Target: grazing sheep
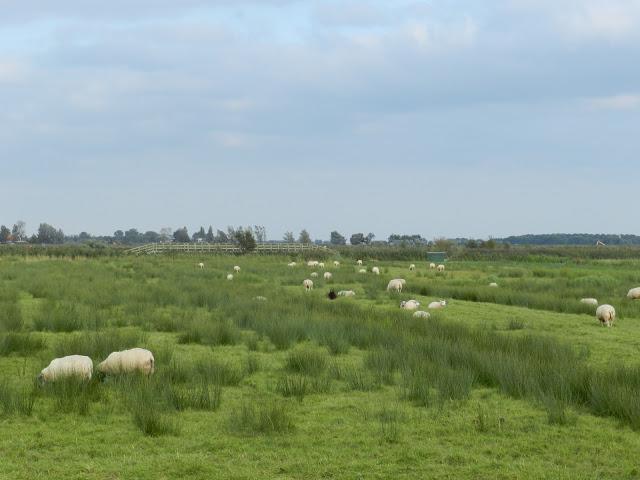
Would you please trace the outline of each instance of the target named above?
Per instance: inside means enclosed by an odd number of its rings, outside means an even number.
[[[325,264],[323,262],[319,262],[317,266],[319,267],[317,268],[323,269],[325,268]]]
[[[420,306],[420,302],[417,301],[412,299],[413,300],[403,301],[400,304],[400,308],[408,310],[415,310]]]
[[[582,298],[580,301],[581,303],[594,306],[598,306],[598,300],[594,298]]]
[[[426,318],[426,319],[430,318],[430,313],[420,310],[421,311],[416,311],[413,313],[413,317],[418,318]]]
[[[355,291],[351,290],[340,290],[337,295],[340,296],[349,297],[353,297],[356,295]]]
[[[442,264],[441,264],[436,267],[436,268],[438,272],[444,272],[445,270],[445,266]]]
[[[332,300],[336,299],[338,295],[336,293],[333,289],[331,289],[328,294],[327,297],[331,300]]]
[[[307,262],[307,266],[312,267],[317,267],[319,263],[318,261],[310,260]]]
[[[628,298],[633,300],[640,299],[640,287],[630,289],[627,295]]]
[[[335,267],[339,267],[340,266],[340,262],[338,261],[334,261],[333,263]]]
[[[233,267],[233,269],[235,273],[239,273],[241,271],[241,267],[236,265],[236,266]]]
[[[363,264],[362,260],[357,260],[357,265],[359,266],[363,265]]]
[[[489,287],[498,287],[498,284],[495,282],[493,282],[489,284]]]
[[[359,273],[364,274],[368,273],[367,272],[366,268],[361,268],[363,269],[359,269]]]
[[[297,265],[297,263],[295,262],[290,262],[289,264],[288,262],[288,267],[296,267]]]
[[[606,325],[607,327],[611,326],[615,319],[616,313],[614,307],[608,304],[604,304],[599,306],[596,310],[596,318],[600,321],[602,325]]]
[[[409,269],[410,271],[414,271],[416,267],[415,264],[410,264]]]
[[[303,282],[303,286],[307,292],[313,289],[313,281],[309,279],[305,279]]]
[[[376,275],[380,275],[380,272],[379,267],[375,266],[371,269],[372,273]]]
[[[318,277],[318,273],[317,272],[313,272],[309,275],[313,278],[317,278]]]
[[[260,301],[267,301],[267,298],[263,296],[257,296],[253,298],[255,299],[253,300]]]
[[[436,264],[434,263],[430,263],[429,266],[430,269],[436,269]]]
[[[204,263],[200,262],[197,266],[201,269],[204,269]]]
[[[326,272],[323,274],[323,278],[326,280],[331,280],[332,278],[332,273],[328,272]]]
[[[226,277],[226,279],[230,281],[233,280],[234,277],[233,274],[228,274]]]
[[[53,359],[48,366],[43,369],[37,378],[39,384],[42,385],[47,382],[51,382],[61,378],[74,377],[87,381],[91,379],[93,371],[93,362],[88,356],[78,355],[72,355]]]
[[[399,293],[402,292],[402,289],[404,285],[402,279],[394,279],[390,280],[387,287],[387,291],[394,291]]]
[[[448,303],[444,300],[439,301],[431,302],[428,306],[429,309],[439,309],[444,308],[447,304]]]
[[[148,375],[153,374],[155,369],[155,362],[153,354],[148,350],[140,348],[133,348],[126,350],[117,352],[113,352],[102,362],[97,366],[97,370],[102,373],[108,375],[113,375],[138,372]]]
[[[399,279],[403,286],[406,286],[406,280],[404,279]]]

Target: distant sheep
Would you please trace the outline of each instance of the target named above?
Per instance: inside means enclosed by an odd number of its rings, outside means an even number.
[[[323,269],[325,268],[325,264],[323,262],[319,262],[317,266],[319,267],[317,268]]]
[[[102,362],[97,366],[97,370],[102,373],[108,375],[113,375],[138,372],[148,375],[154,374],[155,368],[155,360],[153,354],[148,350],[140,348],[134,348],[128,350],[113,352]]]
[[[436,264],[434,263],[430,263],[429,266],[430,269],[436,269]]]
[[[444,272],[445,270],[445,266],[442,264],[441,264],[437,266],[436,269],[439,272]]]
[[[414,271],[416,267],[415,264],[410,264],[409,269],[410,271]]]
[[[363,268],[359,270],[359,273],[364,274],[368,273],[367,272],[366,268]]]
[[[303,282],[303,286],[307,292],[313,289],[313,281],[309,279],[305,279]]]
[[[416,310],[420,306],[420,302],[417,301],[412,299],[413,300],[403,301],[400,304],[400,308],[408,310]]]
[[[335,267],[339,267],[340,266],[340,262],[338,261],[334,261],[333,263]]]
[[[630,289],[627,295],[628,298],[633,300],[640,299],[640,287]]]
[[[297,265],[297,263],[295,262],[290,262],[289,264],[288,262],[288,267],[296,267]]]
[[[413,317],[416,318],[426,318],[426,319],[430,318],[430,313],[420,310],[421,311],[416,311],[413,313]]]
[[[491,282],[489,285],[489,287],[493,287],[494,288],[498,287],[498,284],[495,282]]]
[[[307,266],[312,267],[317,267],[319,263],[318,261],[310,260],[307,262]]]
[[[234,272],[239,273],[241,271],[241,267],[236,265],[236,266],[233,267]]]
[[[44,383],[51,382],[62,378],[73,377],[88,381],[92,378],[93,370],[93,362],[88,356],[78,355],[72,355],[52,360],[48,366],[43,369],[37,378],[39,384],[43,385]]]
[[[391,280],[390,280],[387,287],[387,291],[389,291],[402,292],[403,286],[404,286],[403,279],[393,279]]]
[[[379,267],[375,266],[371,269],[372,273],[376,275],[380,275],[380,272]]]
[[[444,300],[440,300],[442,301],[437,301],[429,303],[428,308],[431,309],[439,309],[444,308],[447,304],[448,303]]]
[[[318,273],[317,272],[313,272],[309,275],[313,278],[317,278],[318,277]]]
[[[228,274],[226,277],[227,280],[229,281],[233,280],[234,277],[233,274]]]
[[[600,321],[602,325],[606,325],[607,327],[611,326],[615,319],[616,313],[614,307],[607,304],[599,306],[596,310],[596,318]]]
[[[363,265],[363,264],[362,260],[357,260],[357,265],[359,266]]]
[[[340,296],[349,297],[353,297],[357,294],[352,290],[340,290],[337,295]]]
[[[256,296],[255,298],[254,296],[254,300],[259,301],[263,301],[261,302],[267,301],[267,298],[263,296]]]
[[[201,269],[204,269],[204,263],[200,262],[197,266]]]
[[[326,272],[323,274],[323,278],[326,280],[331,280],[332,278],[332,273],[328,272]]]
[[[594,306],[598,306],[598,300],[594,298],[582,298],[580,301],[581,303]]]

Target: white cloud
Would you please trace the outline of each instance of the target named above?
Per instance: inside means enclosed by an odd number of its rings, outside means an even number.
[[[640,109],[640,94],[621,94],[612,96],[593,98],[587,101],[588,106],[595,109],[602,110],[631,110]]]

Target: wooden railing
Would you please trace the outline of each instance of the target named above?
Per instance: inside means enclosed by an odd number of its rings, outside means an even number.
[[[138,255],[143,254],[181,253],[194,254],[238,254],[242,252],[238,245],[227,243],[152,243],[135,247],[127,250],[126,253]],[[325,246],[321,246],[313,244],[291,243],[258,243],[254,253],[300,253],[317,251],[324,252],[331,251]]]

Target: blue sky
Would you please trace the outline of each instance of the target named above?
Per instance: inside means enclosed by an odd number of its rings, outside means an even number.
[[[89,2],[78,0],[0,0],[0,183],[0,223],[10,224],[22,218],[32,232],[41,221],[51,223],[69,232],[111,233],[118,228],[154,228],[265,224],[269,237],[278,239],[285,230],[309,229],[313,237],[326,238],[334,228],[345,234],[374,231],[380,239],[392,233],[480,237],[547,232],[640,233],[636,215],[630,213],[637,203],[640,166],[640,0],[497,0],[490,2],[455,0],[426,1],[160,0]]]

